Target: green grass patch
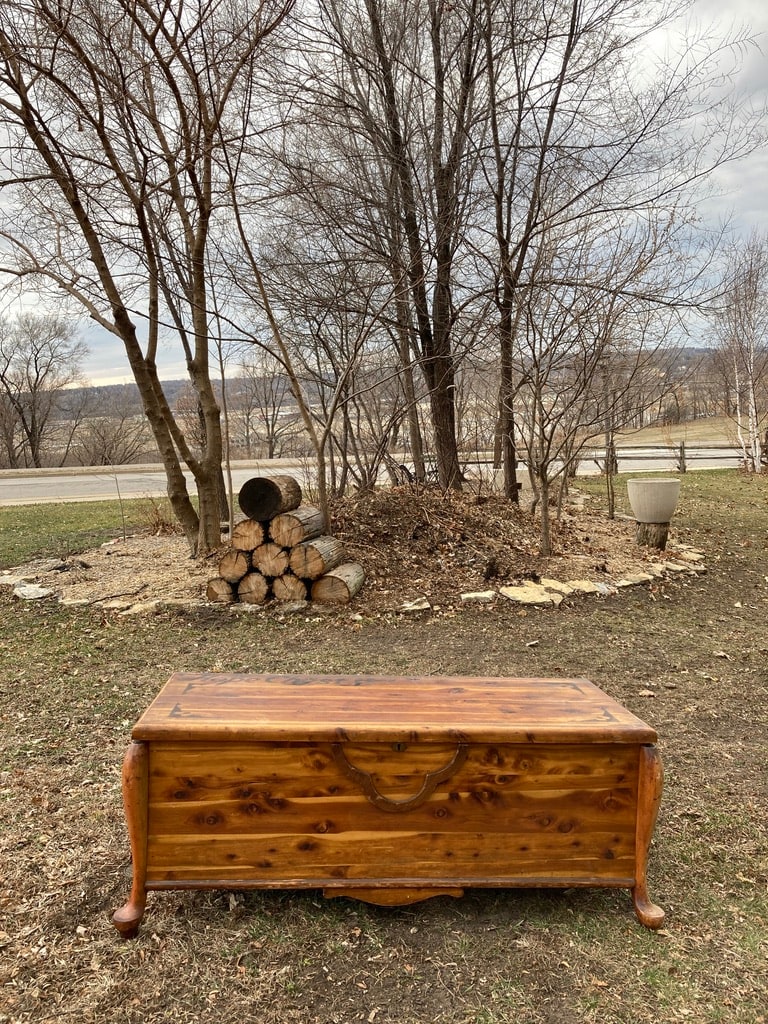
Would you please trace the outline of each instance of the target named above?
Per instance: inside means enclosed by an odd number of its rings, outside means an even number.
[[[173,517],[168,500],[143,498],[131,500],[53,503],[36,506],[14,506],[0,507],[0,569],[22,564],[34,558],[53,557],[63,558],[77,554],[110,540],[132,534],[146,528],[152,531],[173,529]]]

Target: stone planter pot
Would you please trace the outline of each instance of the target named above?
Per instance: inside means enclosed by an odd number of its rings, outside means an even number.
[[[664,478],[631,479],[627,483],[628,499],[637,524],[636,541],[640,546],[650,546],[663,550],[666,546],[669,524],[677,504],[680,488],[680,479]]]

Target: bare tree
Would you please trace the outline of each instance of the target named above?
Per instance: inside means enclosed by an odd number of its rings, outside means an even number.
[[[752,473],[762,473],[765,463],[764,434],[768,420],[768,236],[755,234],[733,250],[725,276],[721,303],[713,317],[713,331],[718,351],[718,361],[727,389],[731,396],[731,409],[746,468]]]
[[[406,386],[414,358],[426,382],[432,436],[441,484],[460,487],[455,408],[456,349],[453,340],[459,308],[456,254],[462,242],[472,172],[468,162],[467,136],[477,118],[475,87],[479,46],[472,2],[455,4],[426,0],[397,5],[379,0],[321,0],[298,40],[303,58],[299,70],[307,86],[293,101],[296,107],[282,155],[287,187],[298,188],[338,236],[334,239],[340,250],[343,241],[348,260],[376,261],[388,276],[392,294],[389,322],[397,327],[396,339]],[[409,424],[418,452],[414,418]]]
[[[6,458],[10,467],[27,466],[41,467],[46,459],[52,455],[48,442],[57,425],[57,414],[63,407],[63,400],[66,389],[81,380],[82,364],[87,352],[85,344],[75,337],[75,329],[71,322],[56,316],[21,313],[12,321],[0,321],[0,393],[2,400],[0,419]]]
[[[240,364],[240,373],[229,385],[233,412],[236,416],[245,456],[252,459],[258,448],[258,456],[269,459],[282,457],[285,440],[296,433],[295,405],[291,400],[290,382],[279,363],[270,353],[260,349],[253,349]]]
[[[637,400],[646,390],[676,319],[673,310],[662,316],[657,305],[659,295],[667,291],[667,278],[677,265],[667,237],[652,224],[641,230],[636,226],[610,234],[594,222],[588,225],[575,221],[567,232],[561,225],[549,239],[537,239],[536,260],[529,272],[530,288],[516,292],[526,298],[519,319],[513,368],[520,383],[518,397],[519,431],[540,516],[542,553],[550,554],[550,501],[553,483],[561,481],[560,505],[570,470],[584,445],[602,435],[609,449],[630,395]]]
[[[131,0],[9,0],[0,11],[0,127],[3,134],[3,237],[10,254],[4,271],[41,288],[47,282],[77,299],[97,323],[121,339],[167,474],[169,499],[193,549],[202,553],[219,544],[223,488],[220,410],[211,384],[210,353],[211,235],[229,199],[229,176],[222,173],[223,150],[237,151],[253,101],[256,69],[266,39],[284,19],[293,0],[246,2],[200,0],[193,11],[184,6]],[[163,392],[156,361],[164,334],[180,344],[204,424],[204,445],[199,451],[189,444]],[[192,470],[200,509],[191,502],[181,464]]]
[[[110,391],[98,390],[92,395],[87,417],[83,421],[77,435],[77,441],[74,447],[74,456],[82,466],[112,466],[137,462],[154,454],[153,440],[141,407],[137,408],[131,396],[126,393],[116,395]]]
[[[543,5],[527,0],[482,0],[478,12],[484,41],[489,130],[476,141],[484,150],[480,162],[494,218],[479,224],[478,251],[490,262],[491,292],[497,305],[500,367],[499,435],[505,470],[505,493],[514,498],[514,412],[522,381],[516,376],[514,351],[529,299],[519,301],[517,291],[529,292],[541,245],[580,224],[588,233],[597,222],[608,237],[620,238],[629,225],[648,223],[666,238],[661,248],[689,253],[691,264],[679,263],[677,275],[655,283],[655,299],[662,320],[669,307],[685,308],[701,301],[704,288],[699,274],[708,246],[691,231],[697,186],[718,164],[738,158],[759,144],[763,134],[757,117],[723,87],[727,52],[738,52],[747,42],[746,34],[725,41],[691,39],[682,53],[654,63],[643,58],[644,42],[681,14],[684,5],[614,0],[589,4],[574,0]],[[577,263],[582,283],[588,284],[592,268]],[[630,292],[638,287],[636,273],[629,273]],[[641,286],[650,299],[647,279]],[[495,250],[481,239],[493,239]]]

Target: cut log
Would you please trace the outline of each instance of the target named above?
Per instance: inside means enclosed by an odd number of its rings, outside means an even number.
[[[345,556],[343,546],[340,541],[331,536],[322,536],[297,545],[291,550],[289,564],[293,573],[300,578],[316,579],[343,562]]]
[[[207,600],[211,602],[227,603],[231,603],[235,601],[235,589],[231,583],[221,577],[217,577],[208,581],[206,592]]]
[[[264,529],[261,523],[252,519],[245,519],[235,524],[232,534],[231,546],[237,549],[250,552],[264,542]]]
[[[294,478],[289,476],[277,476],[272,478],[255,477],[248,480],[242,487],[238,496],[239,506],[245,515],[253,520],[267,521],[281,513],[293,510],[301,504],[302,494],[300,486]]]
[[[325,518],[320,510],[312,506],[306,505],[289,512],[282,513],[274,518],[269,525],[269,533],[272,540],[283,547],[291,548],[302,542],[321,535],[325,529]]]
[[[238,587],[238,595],[241,602],[248,604],[263,604],[268,599],[270,591],[269,583],[265,577],[259,572],[251,572],[242,579]]]
[[[640,546],[646,546],[655,548],[663,551],[666,547],[670,523],[654,523],[636,522],[636,544]]]
[[[346,563],[335,568],[313,582],[311,589],[311,599],[322,604],[344,604],[349,602],[361,588],[365,577],[362,565],[355,563]]]
[[[275,578],[272,583],[272,590],[274,598],[279,601],[305,601],[308,597],[308,589],[306,583],[291,573],[287,573]]]
[[[253,568],[259,571],[265,576],[274,577],[282,575],[288,569],[289,561],[289,552],[278,545],[270,542],[262,544],[254,550],[251,557]]]
[[[251,567],[248,555],[243,551],[235,549],[231,549],[224,554],[219,564],[219,576],[230,583],[234,584],[244,577]]]

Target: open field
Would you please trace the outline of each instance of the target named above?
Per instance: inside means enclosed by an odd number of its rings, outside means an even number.
[[[65,608],[53,602],[20,603],[0,589],[0,1020],[1,1024],[211,1022],[222,1024],[347,1024],[354,1021],[401,1024],[528,1024],[664,1022],[767,1024],[768,1011],[768,481],[731,472],[700,472],[686,475],[671,534],[706,551],[707,574],[670,579],[608,597],[571,599],[556,610],[516,609],[508,604],[461,607],[448,599],[440,611],[413,617],[367,610],[364,599],[341,612],[231,616],[209,607],[127,618],[98,608]],[[669,914],[663,931],[653,934],[637,924],[625,891],[473,891],[457,902],[440,899],[405,909],[380,909],[344,900],[325,902],[319,893],[152,893],[139,938],[122,943],[107,917],[127,897],[129,864],[119,791],[120,765],[132,723],[173,670],[588,676],[658,730],[666,769],[665,794],[650,863],[650,894]],[[23,550],[75,551],[84,543],[36,509]],[[8,549],[12,510],[0,510],[0,567],[20,560]],[[600,504],[600,481],[583,484]]]
[[[623,431],[617,434],[616,445],[678,445],[682,442],[693,445],[737,445],[736,423],[728,417],[713,417],[693,420],[666,426],[653,426],[634,431]]]

